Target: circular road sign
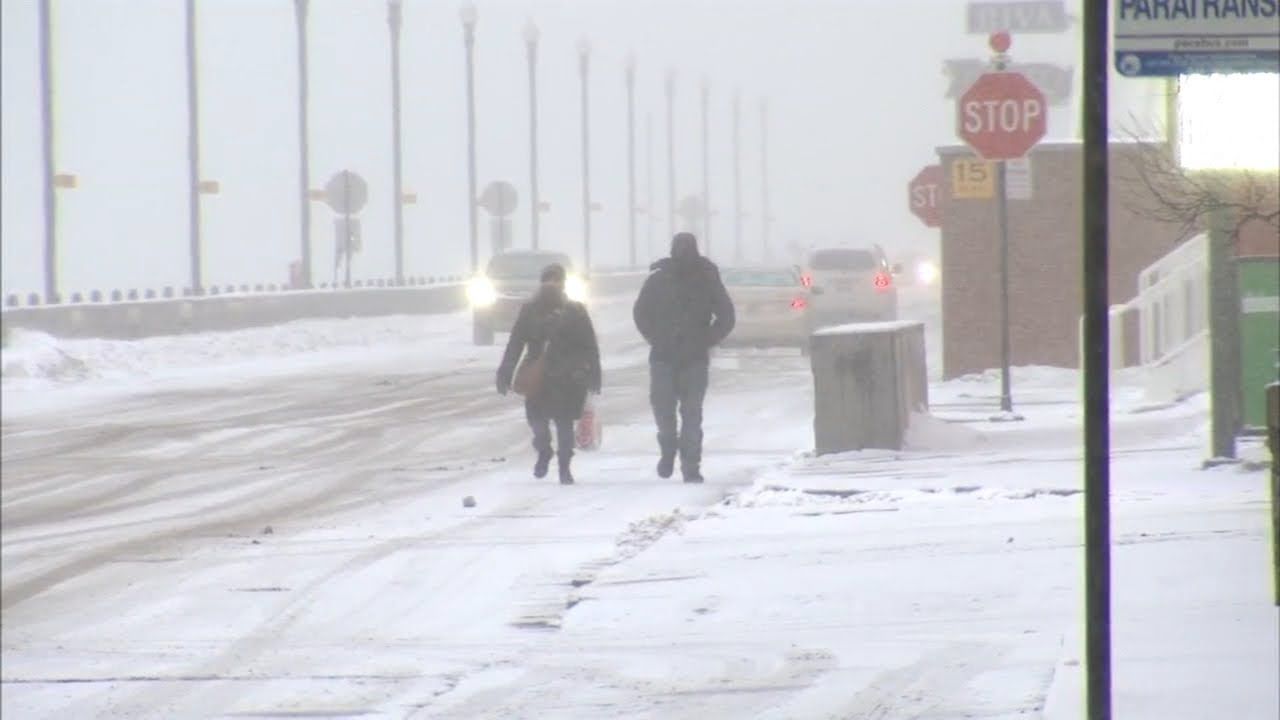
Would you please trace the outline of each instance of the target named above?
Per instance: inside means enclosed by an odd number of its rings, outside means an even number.
[[[368,199],[368,186],[362,177],[351,171],[344,170],[334,175],[325,186],[325,202],[337,213],[343,215],[350,215],[358,213],[364,208]]]
[[[912,213],[922,220],[927,227],[933,228],[940,227],[941,223],[940,198],[941,186],[944,178],[941,166],[937,165],[929,165],[922,169],[909,183],[909,208]]]
[[[984,73],[959,99],[957,106],[957,134],[985,160],[1004,160],[1022,158],[1047,132],[1047,103],[1044,95],[1033,83],[1020,73],[999,71]]]
[[[516,189],[511,183],[504,181],[494,181],[487,185],[481,195],[478,204],[495,217],[506,217],[513,213],[517,207],[518,197]]]

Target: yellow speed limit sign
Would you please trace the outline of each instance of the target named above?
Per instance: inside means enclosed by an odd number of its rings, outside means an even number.
[[[951,168],[952,190],[952,197],[956,199],[990,199],[994,197],[994,168],[991,162],[976,158],[962,158],[954,161]]]

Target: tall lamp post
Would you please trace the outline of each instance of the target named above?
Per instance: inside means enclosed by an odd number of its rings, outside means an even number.
[[[582,172],[583,184],[582,191],[583,213],[584,253],[583,271],[589,273],[591,268],[591,205],[590,182],[589,121],[589,87],[588,76],[590,52],[591,48],[588,40],[584,37],[580,40],[578,45],[581,94],[582,161]]]
[[[735,257],[740,258],[742,250],[742,226],[744,214],[742,207],[741,171],[740,162],[741,157],[740,146],[740,94],[735,91],[732,102],[732,131],[734,199],[735,204],[734,219],[734,239]]]
[[[392,97],[393,165],[393,189],[395,280],[396,285],[404,285],[403,208],[404,199],[402,186],[403,176],[401,109],[400,46],[402,19],[402,0],[388,0],[388,20],[390,35]]]
[[[464,42],[466,57],[466,81],[468,136],[468,192],[467,199],[469,219],[471,270],[473,275],[479,272],[478,214],[477,199],[474,76],[474,33],[477,20],[477,12],[474,4],[466,1],[460,9],[460,16],[464,30]]]
[[[627,134],[628,198],[628,219],[629,267],[634,269],[637,265],[636,214],[637,210],[636,199],[635,136],[635,81],[636,63],[634,55],[628,55],[625,67],[625,80],[627,95]]]
[[[186,0],[185,9],[188,130],[188,167],[190,282],[194,293],[201,294],[203,286],[202,266],[200,179],[199,128],[196,15],[195,0]]]
[[[41,0],[39,7],[40,44],[40,71],[42,126],[42,149],[44,172],[44,301],[51,304],[59,302],[58,293],[58,250],[56,224],[57,208],[54,149],[53,70],[51,0]]]
[[[538,177],[538,140],[537,121],[538,117],[536,60],[539,37],[539,30],[531,19],[525,24],[524,37],[527,51],[530,101],[530,181],[531,195],[530,202],[531,224],[531,247],[536,251],[539,247],[540,203]]]
[[[761,201],[762,219],[762,251],[764,260],[768,261],[771,256],[770,235],[770,226],[773,221],[770,208],[769,195],[769,175],[767,135],[768,127],[768,105],[767,100],[761,100],[760,108],[761,122],[761,171],[762,193]]]
[[[710,131],[709,120],[710,92],[709,81],[704,77],[701,88],[702,142],[702,158],[703,192],[702,215],[703,225],[702,229],[704,246],[708,257],[712,255],[711,238],[711,210],[710,187],[710,157],[709,153]]]
[[[299,168],[300,224],[300,283],[302,288],[312,287],[311,229],[309,162],[308,103],[308,64],[307,35],[308,0],[294,0],[297,39]]]
[[[665,81],[667,125],[668,185],[668,220],[669,230],[668,237],[673,237],[675,233],[676,205],[676,187],[674,121],[675,70],[668,70]]]

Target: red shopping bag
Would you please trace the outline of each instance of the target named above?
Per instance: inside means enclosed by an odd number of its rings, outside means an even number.
[[[577,449],[587,451],[599,449],[602,439],[602,429],[594,399],[589,396],[584,407],[581,418],[577,422],[575,428],[575,444]]]

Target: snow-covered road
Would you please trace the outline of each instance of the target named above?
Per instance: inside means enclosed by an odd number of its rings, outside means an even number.
[[[805,361],[793,352],[727,352],[716,359],[707,419],[708,483],[695,487],[655,478],[643,348],[634,340],[625,303],[604,303],[596,312],[606,359],[605,448],[579,457],[575,487],[532,479],[522,409],[490,389],[498,350],[466,346],[465,316],[305,325],[209,338],[98,345],[29,338],[6,358],[3,437],[3,712],[5,717],[772,718],[1078,718],[1081,534],[1075,373],[1021,368],[1016,387],[1029,421],[1014,428],[979,422],[994,387],[990,376],[940,384],[933,390],[937,418],[913,427],[913,452],[809,458],[812,383]],[[1197,471],[1206,408],[1198,401],[1163,409],[1142,408],[1136,393],[1118,388],[1116,425],[1117,717],[1265,719],[1276,716],[1276,615],[1267,602],[1265,481],[1258,471]]]

